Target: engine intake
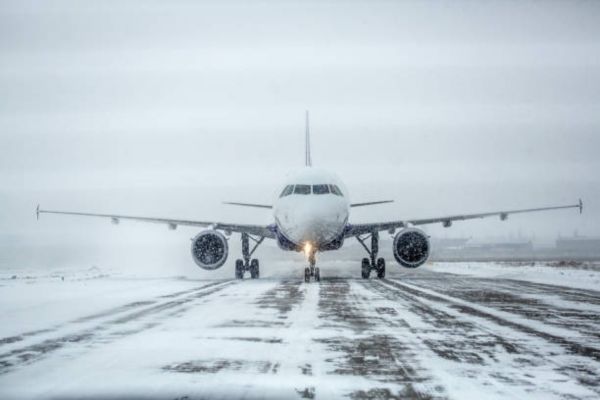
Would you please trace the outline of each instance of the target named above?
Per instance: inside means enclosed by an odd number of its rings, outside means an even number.
[[[427,235],[421,230],[413,228],[409,228],[401,231],[394,237],[393,246],[394,256],[398,263],[407,268],[417,268],[426,262],[429,256],[430,250],[430,245]]]
[[[192,256],[196,264],[200,267],[207,270],[214,270],[220,268],[225,262],[228,256],[228,245],[227,240],[223,234],[217,231],[211,230],[206,230],[199,233],[192,241],[191,250]]]

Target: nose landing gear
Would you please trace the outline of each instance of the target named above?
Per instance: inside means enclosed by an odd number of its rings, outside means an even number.
[[[361,277],[364,279],[368,279],[372,270],[376,271],[378,279],[382,279],[385,278],[385,269],[386,271],[385,260],[382,258],[377,258],[379,245],[379,235],[376,230],[366,237],[356,236],[357,239],[367,252],[371,258],[363,258],[361,265]],[[371,249],[364,242],[371,237]]]
[[[252,279],[256,279],[260,277],[259,259],[251,259],[252,255],[265,238],[263,237],[255,238],[246,233],[242,233],[241,237],[242,241],[242,253],[243,259],[237,259],[235,266],[235,279],[243,279],[246,271],[249,271]],[[250,239],[254,241],[254,246],[250,250]]]
[[[311,253],[308,258],[309,264],[309,266],[305,268],[304,278],[305,282],[310,282],[310,278],[313,277],[316,282],[320,282],[320,269],[317,267],[315,267],[316,261],[316,252],[311,252]]]

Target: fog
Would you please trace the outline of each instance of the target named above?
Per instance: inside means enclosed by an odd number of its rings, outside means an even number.
[[[395,203],[353,210],[351,221],[364,222],[575,203],[580,196],[586,205],[582,217],[574,210],[514,217],[502,223],[496,219],[457,223],[452,228],[428,227],[431,235],[483,238],[529,237],[551,243],[559,234],[600,236],[598,200],[600,193],[600,3],[588,1],[556,2],[391,2],[361,2],[111,1],[0,1],[0,238],[2,245],[1,267],[57,267],[69,265],[107,265],[123,268],[146,268],[201,275],[189,256],[189,240],[198,230],[182,227],[173,233],[162,226],[124,223],[114,227],[104,220],[47,216],[36,222],[34,210],[38,203],[46,208],[246,223],[271,223],[269,211],[223,206],[222,200],[271,203],[286,172],[304,164],[304,110],[310,110],[313,165],[335,170],[347,184],[353,202],[395,198]]]

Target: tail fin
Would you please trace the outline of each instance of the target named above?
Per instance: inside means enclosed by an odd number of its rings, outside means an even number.
[[[305,128],[305,166],[310,167],[312,166],[310,142],[309,116],[309,113],[307,109],[306,113]]]

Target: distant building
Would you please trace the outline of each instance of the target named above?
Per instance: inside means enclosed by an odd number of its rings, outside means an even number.
[[[600,254],[600,238],[577,236],[573,237],[565,238],[559,237],[556,241],[556,250],[561,253],[568,254],[574,254],[593,255]]]
[[[465,247],[470,238],[436,238],[432,240],[432,247],[442,250],[452,250],[461,249]]]
[[[496,260],[533,258],[535,252],[532,241],[528,240],[514,240],[510,241],[470,243],[470,238],[453,238],[451,239],[437,239],[432,242],[433,251],[432,256],[432,260]]]
[[[511,242],[501,242],[491,243],[471,244],[465,247],[465,250],[473,253],[477,252],[498,254],[499,253],[505,254],[520,253],[528,253],[533,251],[533,245],[531,241],[515,241]]]
[[[506,240],[501,239],[484,241],[468,238],[432,238],[432,249],[431,260],[436,261],[474,261],[531,260],[600,260],[600,237],[588,237],[575,235],[571,237],[560,237],[555,241],[555,245],[551,247],[535,246],[532,240],[525,238]]]

